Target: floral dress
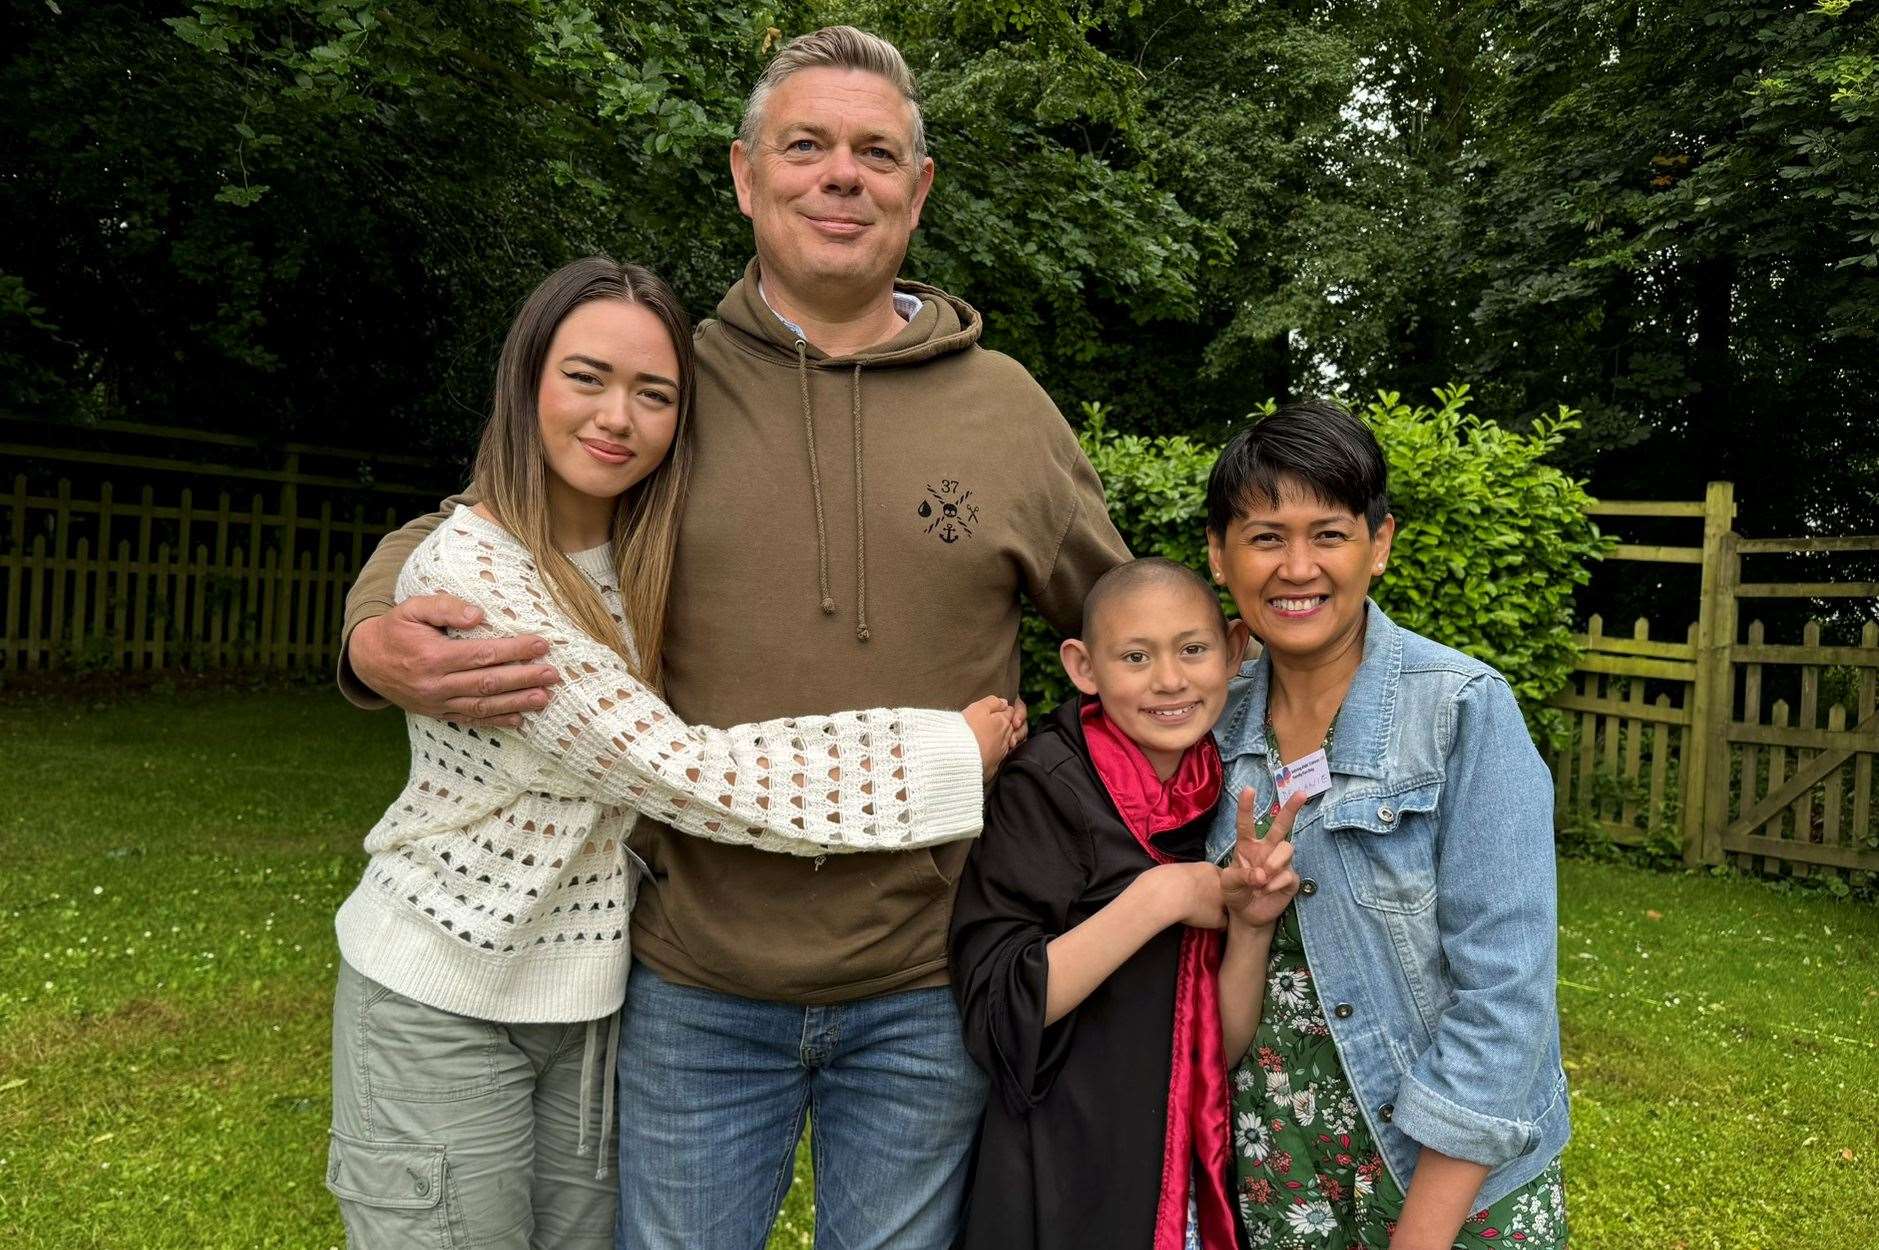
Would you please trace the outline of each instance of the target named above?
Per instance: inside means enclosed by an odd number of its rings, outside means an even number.
[[[1274,933],[1262,1019],[1248,1054],[1232,1075],[1234,1157],[1240,1215],[1253,1250],[1386,1250],[1406,1197],[1388,1171],[1361,1115],[1332,1039],[1306,958],[1295,907],[1288,907]],[[1518,1246],[1525,1250],[1563,1250],[1568,1240],[1561,1167],[1557,1158],[1538,1177],[1465,1221],[1454,1243],[1455,1250]],[[1259,823],[1262,837],[1270,823],[1270,814]]]

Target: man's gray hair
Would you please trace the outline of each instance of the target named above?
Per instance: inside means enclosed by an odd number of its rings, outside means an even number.
[[[765,68],[747,98],[738,136],[747,148],[754,148],[760,137],[763,110],[776,86],[793,74],[818,67],[877,73],[895,87],[908,105],[912,120],[913,159],[916,166],[926,157],[926,140],[918,93],[912,73],[900,51],[889,41],[853,26],[830,26],[789,40]]]

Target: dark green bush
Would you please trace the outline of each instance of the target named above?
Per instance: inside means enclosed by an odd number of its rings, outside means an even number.
[[[1586,514],[1591,500],[1580,483],[1545,461],[1578,423],[1565,406],[1521,433],[1470,413],[1468,387],[1457,385],[1435,392],[1436,406],[1404,404],[1397,393],[1383,392],[1359,412],[1379,437],[1389,463],[1392,509],[1399,525],[1389,568],[1373,594],[1398,623],[1490,663],[1507,676],[1536,730],[1549,737],[1553,727],[1541,704],[1567,682],[1577,654],[1571,637],[1573,593],[1610,545]],[[1158,554],[1205,569],[1204,494],[1206,477],[1218,450],[1182,436],[1148,438],[1110,432],[1100,405],[1085,404],[1081,444],[1104,481],[1111,516],[1136,555]],[[1024,637],[1028,699],[1039,709],[1054,704],[1069,691],[1055,653],[1057,641],[1041,621],[1027,619]],[[1273,410],[1270,402],[1248,420]]]
[[[1206,478],[1219,448],[1198,443],[1184,435],[1149,437],[1109,430],[1103,405],[1085,402],[1079,441],[1103,482],[1110,516],[1136,556],[1160,555],[1205,572],[1207,566],[1203,507]],[[1023,623],[1024,697],[1035,712],[1051,708],[1072,692],[1057,655],[1060,638],[1040,618],[1028,613]],[[1231,609],[1231,600],[1223,596],[1223,603]]]
[[[1589,565],[1609,551],[1611,540],[1600,534],[1586,512],[1592,501],[1580,483],[1545,460],[1577,426],[1576,413],[1564,406],[1520,433],[1468,412],[1468,387],[1458,384],[1435,392],[1438,407],[1404,405],[1396,393],[1383,393],[1362,411],[1385,450],[1398,532],[1389,568],[1374,592],[1379,603],[1402,625],[1481,659],[1505,674],[1536,729],[1552,730],[1541,704],[1565,685],[1578,657],[1572,634],[1573,592],[1589,578]]]

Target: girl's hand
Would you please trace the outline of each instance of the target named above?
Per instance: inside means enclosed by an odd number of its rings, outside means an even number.
[[[1254,792],[1249,788],[1242,791],[1236,824],[1237,840],[1232,864],[1220,872],[1223,906],[1234,923],[1260,929],[1275,924],[1298,891],[1300,879],[1292,868],[1293,846],[1289,838],[1298,812],[1305,801],[1305,795],[1297,794],[1276,814],[1264,839],[1257,834]]]
[[[1146,870],[1131,886],[1152,890],[1167,924],[1180,923],[1203,929],[1222,929],[1226,923],[1221,886],[1221,870],[1208,863],[1165,863]]]
[[[1024,740],[1028,732],[1025,704],[1021,700],[1014,702],[995,696],[989,696],[975,702],[964,709],[963,714],[978,743],[985,777],[989,782],[1007,754]]]

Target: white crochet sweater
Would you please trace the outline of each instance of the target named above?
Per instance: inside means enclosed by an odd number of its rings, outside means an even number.
[[[461,728],[425,716],[407,716],[412,766],[406,787],[364,841],[371,862],[335,920],[341,954],[356,970],[404,995],[450,1012],[503,1022],[567,1022],[593,1019],[618,1010],[629,965],[627,916],[642,869],[624,843],[640,812],[697,837],[795,855],[911,850],[979,833],[983,774],[975,738],[959,712],[888,708],[777,720],[723,730],[687,725],[633,677],[614,652],[590,639],[552,602],[526,551],[505,529],[461,507],[416,549],[398,578],[397,597],[446,592],[480,606],[486,622],[464,636],[540,635],[560,675],[547,705],[516,731]],[[621,610],[607,547],[570,555],[596,584],[617,620]]]

